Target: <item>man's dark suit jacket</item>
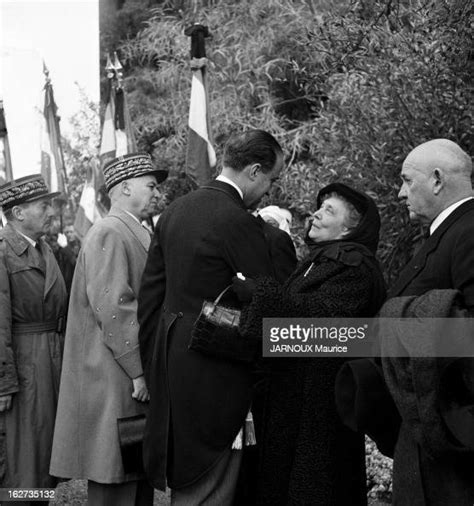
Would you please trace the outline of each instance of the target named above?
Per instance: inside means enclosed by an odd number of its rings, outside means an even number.
[[[238,271],[249,277],[273,274],[265,238],[259,221],[247,211],[237,191],[226,183],[215,181],[208,186],[197,190],[175,201],[161,216],[151,245],[139,295],[140,347],[151,398],[144,442],[144,463],[147,476],[154,487],[164,490],[166,483],[172,488],[180,488],[195,482],[215,465],[225,450],[229,448],[243,423],[250,405],[252,389],[252,372],[247,366],[206,357],[188,349],[192,328],[205,299],[212,300],[229,284]],[[237,301],[226,297],[223,303],[238,305]]]
[[[472,311],[474,307],[474,200],[468,200],[452,212],[426,241],[418,252],[403,270],[389,293],[389,297],[421,295],[432,289],[457,289],[462,293],[465,305]],[[394,470],[394,505],[427,506],[471,506],[474,502],[474,453],[459,445],[459,452],[448,453],[439,455],[435,458],[419,445],[402,423],[395,451]]]

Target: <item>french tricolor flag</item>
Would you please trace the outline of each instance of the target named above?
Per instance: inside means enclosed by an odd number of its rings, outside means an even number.
[[[43,107],[41,119],[41,172],[51,192],[59,191],[67,195],[67,179],[62,149],[59,123],[60,119],[57,113],[58,109],[54,97],[53,89],[49,75],[49,71],[43,61],[43,72],[45,76],[45,85],[43,91]]]
[[[195,24],[186,30],[185,34],[191,36],[191,68],[193,73],[192,78],[189,119],[189,134],[186,158],[186,174],[199,186],[208,183],[212,177],[212,170],[216,164],[216,155],[212,143],[209,118],[206,68],[207,60],[205,56],[204,39],[210,35],[206,26]]]
[[[102,197],[103,187],[103,174],[101,168],[109,161],[116,157],[136,151],[136,141],[134,135],[122,80],[122,67],[115,53],[113,64],[108,57],[106,69],[108,71],[109,83],[108,98],[104,116],[100,149],[100,165],[92,160],[88,171],[87,178],[84,185],[74,226],[77,234],[82,239],[91,227],[95,221],[106,215],[108,211]]]

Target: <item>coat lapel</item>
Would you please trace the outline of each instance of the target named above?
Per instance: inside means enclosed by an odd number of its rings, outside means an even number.
[[[448,216],[428,239],[427,239],[418,252],[410,261],[402,271],[398,279],[390,291],[389,297],[395,297],[401,295],[405,289],[410,283],[423,269],[426,263],[428,257],[438,246],[442,238],[449,228],[467,212],[474,209],[474,200],[469,200],[460,206]]]
[[[4,237],[8,242],[16,255],[22,258],[25,263],[28,267],[40,270],[45,276],[46,272],[46,267],[39,254],[23,235],[17,232],[13,226],[7,223],[7,224],[4,230]]]
[[[53,252],[49,245],[43,240],[45,239],[40,239],[42,251],[46,268],[45,273],[44,300],[48,294],[56,283],[59,282],[64,284],[64,291],[66,291],[65,284],[64,280],[57,262]]]
[[[123,222],[147,252],[150,245],[151,239],[150,232],[144,227],[135,219],[126,212],[118,208],[112,207],[108,215],[108,216],[116,218]]]

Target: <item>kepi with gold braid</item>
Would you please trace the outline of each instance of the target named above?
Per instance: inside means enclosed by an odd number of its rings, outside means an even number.
[[[43,178],[40,174],[35,174],[13,180],[6,183],[0,187],[0,205],[4,211],[12,208],[16,205],[26,203],[45,198],[52,198],[58,196],[62,192],[50,192]]]
[[[115,158],[107,163],[103,169],[105,185],[107,193],[115,185],[125,180],[138,177],[145,175],[155,175],[158,184],[162,182],[168,177],[168,171],[156,169],[153,164],[151,156],[146,153],[132,153]]]

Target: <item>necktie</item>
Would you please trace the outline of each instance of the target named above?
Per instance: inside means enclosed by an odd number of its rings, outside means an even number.
[[[142,223],[141,221],[141,226],[147,231],[151,238],[153,235],[153,231],[152,227],[148,224],[148,222],[143,221]]]
[[[35,249],[36,249],[39,255],[39,263],[40,267],[42,270],[46,270],[46,263],[43,254],[40,241],[37,241],[35,245]]]

